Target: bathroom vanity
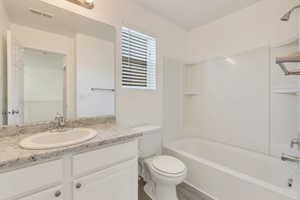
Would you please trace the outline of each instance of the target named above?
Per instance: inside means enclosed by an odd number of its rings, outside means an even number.
[[[0,4],[0,10],[8,15],[4,18],[0,18],[0,58],[5,58],[0,64],[3,80],[0,84],[1,97],[0,104],[0,158],[0,200],[96,200],[100,199],[115,200],[137,200],[138,188],[138,157],[137,138],[142,136],[142,130],[128,128],[116,122],[115,96],[116,70],[116,40],[117,36],[115,27],[54,6],[38,0],[23,1],[15,0],[2,0]]]
[[[137,138],[143,133],[111,123],[112,124],[101,124],[88,127],[97,130],[98,134],[95,138],[85,143],[67,147],[49,150],[26,150],[19,147],[18,142],[22,139],[29,136],[30,134],[10,136],[6,137],[0,139],[0,200],[52,200],[56,199],[61,200],[91,200],[96,199],[127,200],[137,200],[138,176],[138,164],[137,159],[138,155]]]
[[[0,156],[0,200],[96,200],[100,199],[121,200],[137,200],[138,169],[137,158],[138,154],[137,145],[137,137],[141,136],[141,132],[117,124],[115,117],[115,58],[116,32],[115,27],[54,6],[41,1],[34,1],[5,0],[0,2],[1,12],[5,10],[6,18],[1,18],[0,57],[6,58],[0,65],[4,81],[0,85],[0,92],[2,96],[0,103]],[[58,126],[52,119],[58,119]],[[71,131],[61,131],[65,128]]]

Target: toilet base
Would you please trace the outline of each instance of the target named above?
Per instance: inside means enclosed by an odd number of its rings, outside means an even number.
[[[155,186],[153,182],[151,180],[149,183],[148,181],[144,187],[144,191],[152,200],[156,200],[155,195]]]
[[[158,184],[157,183],[156,194],[157,200],[178,200],[177,194],[176,187],[175,185]]]
[[[156,188],[155,184],[150,182],[151,183],[147,183],[144,187],[144,190],[147,195],[153,200],[178,200],[176,188],[176,186],[167,185],[163,184],[158,184]]]

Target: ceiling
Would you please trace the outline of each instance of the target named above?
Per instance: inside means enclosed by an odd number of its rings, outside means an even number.
[[[162,16],[167,18],[178,25],[186,29],[192,29],[216,20],[217,19],[239,10],[243,8],[247,7],[261,0],[135,0],[139,3],[145,7],[157,13]]]

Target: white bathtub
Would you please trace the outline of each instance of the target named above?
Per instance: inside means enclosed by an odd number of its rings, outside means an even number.
[[[187,138],[189,139],[180,140],[169,145],[164,148],[165,153],[176,157],[183,161],[188,167],[188,175],[186,183],[207,194],[216,200],[299,200],[295,191],[295,186],[288,187],[288,178],[295,178],[297,167],[283,162],[278,158],[274,158],[260,154],[225,145],[196,138]]]

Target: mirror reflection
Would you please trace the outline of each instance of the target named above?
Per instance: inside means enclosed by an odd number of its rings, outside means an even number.
[[[2,125],[10,125],[53,120],[58,114],[68,119],[91,117],[96,117],[115,114],[115,30],[112,26],[93,20],[84,17],[36,0],[23,1],[15,0],[4,0],[5,10],[10,18],[4,19],[7,27],[3,32],[2,46],[0,53],[4,61],[1,66],[3,74],[2,89]]]
[[[53,118],[57,113],[63,115],[64,113],[64,87],[65,65],[64,63],[65,55],[52,52],[49,52],[26,48],[24,50],[24,71],[22,76],[24,77],[24,108],[20,108],[24,111],[24,120],[21,120],[26,123],[38,121],[48,121],[53,120]]]

